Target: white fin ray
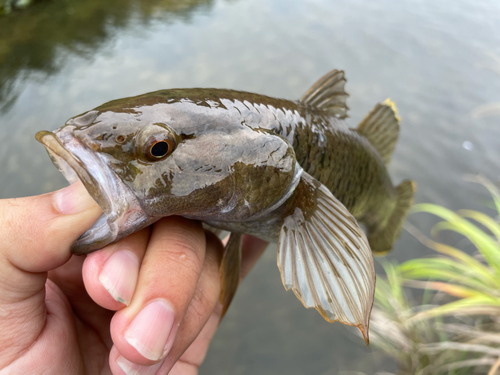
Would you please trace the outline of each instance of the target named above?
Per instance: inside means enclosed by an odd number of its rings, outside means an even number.
[[[305,188],[299,191],[303,194],[312,194],[309,199],[299,199],[294,212],[285,218],[280,232],[277,257],[283,283],[287,290],[292,289],[296,295],[306,308],[316,308],[325,319],[331,322],[335,321],[359,327],[368,343],[368,332],[369,318],[373,302],[375,283],[375,274],[372,254],[365,235],[354,218],[326,187],[304,172],[301,183]],[[312,201],[316,203],[316,207],[310,207]],[[299,207],[302,204],[309,207]]]

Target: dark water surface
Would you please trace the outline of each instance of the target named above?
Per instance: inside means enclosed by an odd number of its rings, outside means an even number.
[[[347,74],[351,125],[355,126],[376,103],[390,97],[397,103],[402,119],[402,132],[389,169],[395,182],[411,177],[418,182],[417,201],[437,203],[453,209],[478,208],[488,195],[477,185],[464,181],[464,174],[482,174],[498,182],[500,153],[500,117],[476,115],[486,111],[474,111],[479,107],[500,101],[500,2],[469,0],[450,1],[348,0],[338,1],[236,0],[146,1],[132,0],[84,1],[54,0],[40,3],[22,12],[16,12],[0,19],[0,198],[38,194],[62,187],[66,183],[34,138],[36,131],[60,127],[67,118],[114,99],[172,87],[213,87],[239,89],[295,100],[318,78],[332,68],[344,69]],[[376,351],[364,347],[363,340],[346,327],[325,322],[317,312],[304,309],[293,293],[284,291],[275,262],[275,247],[271,247],[245,281],[214,340],[202,369],[201,374],[353,374],[395,370],[395,364]],[[407,233],[403,234],[389,258],[403,260],[430,253]],[[414,214],[408,221],[425,231],[430,227],[429,217]]]

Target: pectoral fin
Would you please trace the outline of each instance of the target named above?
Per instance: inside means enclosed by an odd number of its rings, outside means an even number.
[[[220,275],[221,285],[220,302],[223,306],[223,307],[220,319],[222,320],[235,294],[239,284],[241,263],[241,243],[242,235],[239,233],[231,233],[231,234],[225,248],[219,271]]]
[[[357,326],[361,331],[368,345],[368,333],[369,319],[373,303],[375,284],[375,274],[372,254],[366,236],[353,217],[340,201],[336,199],[328,189],[311,176],[304,172],[294,194],[295,201],[289,215],[284,220],[279,236],[277,260],[284,286],[287,290],[292,289],[296,295],[306,308],[315,307],[328,322],[339,321],[344,324]]]

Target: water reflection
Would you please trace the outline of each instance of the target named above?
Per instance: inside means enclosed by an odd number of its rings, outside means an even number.
[[[55,1],[35,5],[21,12],[16,12],[0,18],[0,110],[4,111],[11,107],[22,90],[22,86],[19,81],[25,81],[33,73],[40,73],[42,80],[57,72],[63,67],[69,54],[76,54],[90,59],[103,44],[133,24],[147,27],[154,19],[167,23],[176,20],[189,23],[194,12],[206,12],[213,4],[213,0],[188,0],[184,1],[172,0],[112,0],[103,2],[99,0],[79,1]]]

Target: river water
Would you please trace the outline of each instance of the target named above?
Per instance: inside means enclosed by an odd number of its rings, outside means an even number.
[[[489,197],[480,186],[466,181],[463,176],[481,174],[498,183],[500,152],[500,112],[495,104],[500,102],[500,2],[469,0],[405,0],[316,0],[306,1],[274,0],[192,0],[188,1],[90,0],[82,2],[55,0],[38,3],[23,12],[14,12],[0,20],[0,199],[43,193],[65,186],[65,182],[34,138],[36,131],[58,128],[68,118],[113,99],[173,87],[213,87],[243,90],[296,100],[317,78],[333,68],[346,70],[350,125],[355,126],[376,103],[389,97],[396,102],[402,119],[400,138],[389,168],[394,182],[411,177],[419,184],[415,201],[436,203],[452,209],[469,208],[487,210],[482,203]],[[275,262],[275,247],[270,247],[241,287],[214,340],[201,370],[201,374],[374,374],[378,371],[396,371],[395,364],[379,352],[365,347],[362,339],[350,328],[326,322],[314,311],[304,309],[293,293],[284,291]],[[404,231],[389,258],[400,261],[431,253]],[[426,232],[433,222],[427,215],[411,215],[409,222]]]

